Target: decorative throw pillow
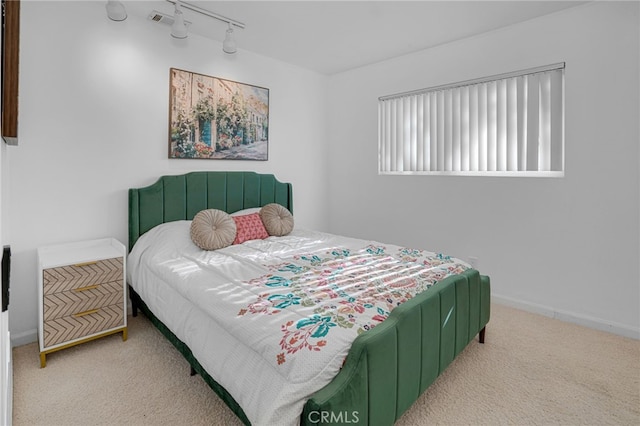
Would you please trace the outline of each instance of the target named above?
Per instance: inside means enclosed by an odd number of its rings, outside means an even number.
[[[197,213],[193,219],[190,229],[190,235],[193,242],[199,247],[204,250],[214,250],[229,246],[233,243],[236,235],[236,224],[229,214],[221,210],[213,209],[207,209]]]
[[[267,231],[271,236],[283,236],[288,234],[294,229],[294,220],[292,215],[288,209],[281,205],[276,203],[271,203],[263,207],[260,212],[260,216]]]
[[[263,239],[269,237],[260,217],[259,213],[254,213],[252,214],[237,216],[233,216],[231,220],[235,221],[237,231],[233,244],[240,244],[248,240]]]

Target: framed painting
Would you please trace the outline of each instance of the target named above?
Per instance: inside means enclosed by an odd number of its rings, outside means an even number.
[[[170,68],[169,131],[169,158],[259,160],[264,161],[268,160],[269,120],[269,89],[182,70]]]

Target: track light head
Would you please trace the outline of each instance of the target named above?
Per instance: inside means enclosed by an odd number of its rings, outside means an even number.
[[[175,3],[174,22],[172,26],[171,34],[174,38],[183,39],[188,36],[188,30],[184,20],[184,16],[180,8],[179,0]]]
[[[229,25],[223,43],[223,51],[228,54],[235,54],[237,51],[237,44],[235,39],[233,26],[241,29],[245,29],[245,24],[241,22],[234,20],[182,0],[165,0],[175,5],[175,10],[171,34],[175,38],[182,39],[188,37],[188,30],[187,23],[184,19],[181,8],[185,8],[226,23]]]
[[[116,21],[122,21],[127,18],[127,14],[124,6],[121,1],[113,0],[108,0],[105,6],[109,19]]]
[[[234,31],[232,27],[231,23],[229,23],[229,27],[226,31],[226,34],[225,38],[223,42],[223,51],[228,54],[235,54],[237,51],[237,44],[234,37],[233,33]]]

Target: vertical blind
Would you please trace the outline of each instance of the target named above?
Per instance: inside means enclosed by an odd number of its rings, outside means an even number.
[[[564,167],[564,63],[548,66],[379,98],[378,112],[379,130],[379,174],[418,173],[492,175],[563,175]]]

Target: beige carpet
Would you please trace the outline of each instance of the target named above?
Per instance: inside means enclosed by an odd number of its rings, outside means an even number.
[[[397,425],[492,425],[497,424],[530,425],[640,425],[640,341],[593,330],[494,304],[484,346],[473,341],[399,421]],[[123,343],[120,335],[111,336],[49,355],[46,368],[40,370],[37,343],[14,348],[14,398],[13,417],[14,425],[200,425],[241,425],[239,421],[198,376],[190,377],[188,363],[141,314],[138,318],[130,318],[129,340]]]

